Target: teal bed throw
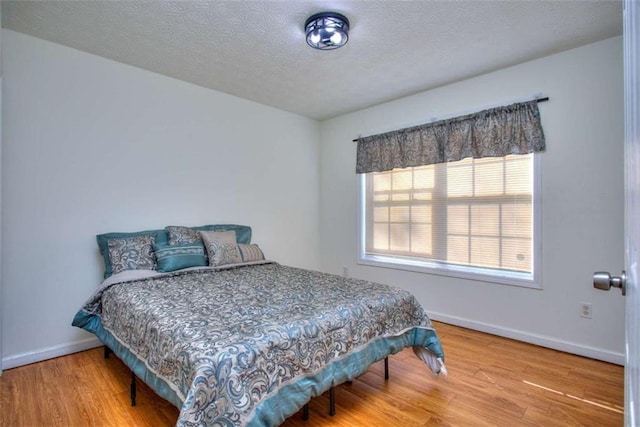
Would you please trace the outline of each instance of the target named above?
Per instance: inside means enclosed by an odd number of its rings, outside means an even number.
[[[149,276],[125,280],[115,275],[109,278],[75,315],[73,325],[93,333],[119,356],[136,374],[161,396],[180,408],[177,426],[276,426],[297,411],[313,397],[319,395],[331,387],[353,379],[364,372],[371,364],[407,347],[421,350],[432,363],[427,364],[436,375],[443,367],[444,354],[438,336],[423,309],[411,293],[397,288],[263,261],[220,268],[196,268],[161,274],[151,271]]]

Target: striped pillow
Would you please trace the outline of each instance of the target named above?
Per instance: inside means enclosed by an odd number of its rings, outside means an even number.
[[[265,259],[263,253],[257,244],[237,244],[238,248],[240,252],[243,262],[247,262],[260,261]]]
[[[157,263],[157,271],[162,272],[168,272],[191,267],[202,266],[206,266],[207,262],[205,258],[205,250],[202,243],[189,243],[185,244],[172,245],[164,244],[154,244],[153,246]]]

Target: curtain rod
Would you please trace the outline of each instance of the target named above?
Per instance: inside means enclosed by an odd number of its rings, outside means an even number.
[[[548,97],[542,97],[540,98],[535,98],[534,100],[538,102],[538,103],[543,102],[549,101],[550,98]],[[358,142],[360,138],[355,138],[357,139],[353,139],[352,142]]]

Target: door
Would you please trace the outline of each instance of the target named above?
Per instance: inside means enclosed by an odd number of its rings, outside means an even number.
[[[623,33],[624,53],[625,118],[625,267],[628,274],[625,319],[626,324],[625,379],[625,425],[631,427],[640,425],[640,366],[640,293],[638,287],[640,276],[639,258],[640,244],[640,77],[640,41],[640,7],[637,0],[624,0],[624,29]]]

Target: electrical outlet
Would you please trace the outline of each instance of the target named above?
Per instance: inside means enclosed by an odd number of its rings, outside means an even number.
[[[582,302],[580,304],[580,316],[584,318],[592,318],[592,303]]]
[[[343,277],[348,278],[349,276],[349,270],[347,266],[343,266],[342,269],[342,273]]]

